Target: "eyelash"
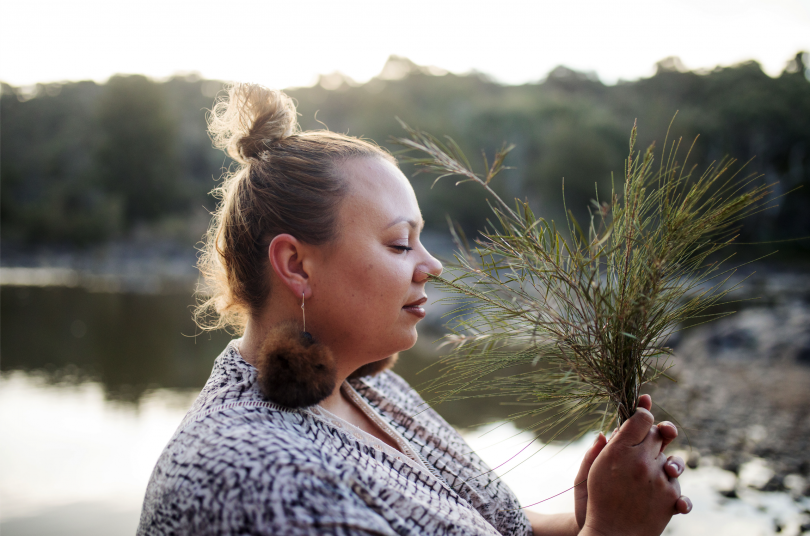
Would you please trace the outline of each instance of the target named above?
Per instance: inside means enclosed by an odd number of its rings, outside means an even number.
[[[393,244],[392,248],[402,251],[410,251],[414,249],[408,246],[394,245]]]

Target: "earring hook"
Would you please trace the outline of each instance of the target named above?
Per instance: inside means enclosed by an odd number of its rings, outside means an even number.
[[[302,291],[302,301],[301,305],[303,320],[303,331],[306,332],[306,323],[305,312],[304,295],[304,291]]]

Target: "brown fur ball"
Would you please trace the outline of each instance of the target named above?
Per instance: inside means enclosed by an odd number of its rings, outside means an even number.
[[[261,392],[266,399],[281,405],[294,408],[311,406],[318,403],[332,393],[336,383],[336,367],[334,358],[329,348],[305,336],[295,322],[280,323],[271,329],[263,344],[257,361],[258,381]]]

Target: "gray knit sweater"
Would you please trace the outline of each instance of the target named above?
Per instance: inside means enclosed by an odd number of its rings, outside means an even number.
[[[402,453],[319,408],[292,409],[265,402],[256,385],[257,370],[243,360],[232,342],[216,360],[210,379],[159,458],[147,488],[138,535],[189,535],[226,534],[288,535],[521,535],[531,534],[530,524],[513,494],[489,469],[450,425],[431,409],[403,379],[389,370],[372,377],[350,380],[342,387],[376,423],[394,434]]]

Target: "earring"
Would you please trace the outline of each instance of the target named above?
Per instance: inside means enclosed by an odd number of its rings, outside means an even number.
[[[333,392],[336,382],[336,364],[331,350],[314,339],[306,329],[304,296],[302,292],[302,301],[303,331],[299,331],[297,323],[292,321],[279,323],[270,330],[262,345],[257,362],[259,388],[266,399],[281,405],[294,408],[312,406],[323,400]]]

